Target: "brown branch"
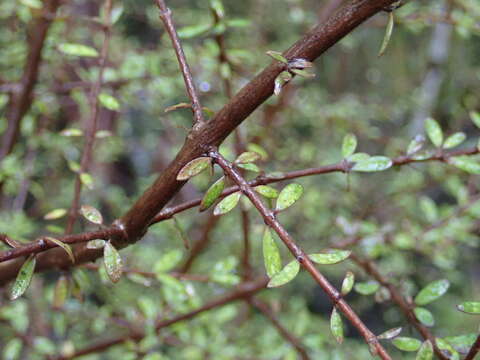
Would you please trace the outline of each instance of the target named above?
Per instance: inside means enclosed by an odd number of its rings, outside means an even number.
[[[72,231],[77,217],[82,187],[82,183],[80,175],[88,171],[91,162],[97,129],[97,125],[100,107],[98,97],[102,87],[104,72],[107,59],[111,32],[111,20],[110,16],[112,7],[112,0],[105,0],[106,5],[105,10],[105,32],[99,62],[99,73],[96,81],[90,92],[90,117],[86,127],[85,138],[85,142],[80,165],[80,169],[75,179],[74,192],[74,197],[69,212],[65,233],[69,235]]]
[[[326,174],[336,172],[348,173],[353,164],[342,161],[340,163],[323,166],[315,168],[310,168],[283,173],[283,175],[268,176],[262,175],[248,182],[249,187],[269,184],[302,177]],[[86,242],[95,239],[121,238],[122,236],[126,236],[124,230],[115,225],[99,231],[88,232],[60,237],[58,239],[69,244],[74,244]],[[401,156],[392,160],[394,166],[401,166],[419,162],[436,161],[447,163],[450,157],[466,155],[475,155],[480,153],[479,148],[471,148],[471,149],[452,151],[434,155],[428,159],[419,160],[406,156]],[[38,253],[56,247],[53,243],[44,244],[43,237],[20,248],[0,252],[0,263],[9,260],[28,255],[32,253]],[[201,199],[199,198],[171,207],[167,208],[157,214],[151,223],[150,226],[162,221],[170,219],[175,215],[179,213],[200,205]],[[19,263],[15,266],[3,268],[0,265],[0,284],[12,279],[16,274],[21,263]],[[204,249],[208,242],[208,233],[206,237],[202,237],[193,247],[190,256],[194,258]],[[59,250],[56,265],[62,267],[68,267],[71,262],[68,258],[62,259],[63,255]],[[89,257],[94,253],[90,250],[87,255],[82,252],[76,252],[77,264],[81,258],[83,262],[93,260]],[[235,185],[228,188],[223,191],[220,198],[227,196],[239,190],[239,186]],[[185,271],[189,269],[192,264],[189,264]],[[186,265],[180,271],[183,273]],[[189,260],[186,261],[194,262],[194,259]],[[212,216],[212,221],[217,218]],[[101,251],[97,253],[101,256]],[[49,267],[46,265],[45,269]]]
[[[480,350],[480,334],[470,349],[464,360],[474,360],[474,359]]]
[[[250,297],[247,301],[261,312],[264,316],[270,320],[273,325],[278,331],[283,338],[287,341],[295,348],[299,355],[302,360],[310,360],[308,354],[300,340],[294,335],[287,330],[280,322],[274,313],[268,305],[262,301],[254,297]]]
[[[154,0],[160,11],[160,17],[171,39],[172,43],[184,80],[187,92],[192,104],[192,108],[197,126],[205,122],[202,108],[194,83],[193,78],[182,47],[176,30],[173,21],[171,11],[166,5],[165,0]]]
[[[112,240],[116,248],[123,248],[138,241],[145,233],[157,214],[173,197],[186,182],[175,180],[178,173],[185,164],[205,153],[210,145],[218,145],[244,120],[273,93],[275,79],[284,68],[283,64],[273,62],[238,92],[229,103],[222,108],[210,122],[215,126],[202,126],[194,127],[187,137],[184,145],[175,158],[154,183],[136,202],[125,215],[111,226],[120,230]],[[396,0],[353,0],[340,9],[326,22],[318,25],[283,54],[287,59],[302,58],[312,62],[355,28]],[[37,269],[42,269],[70,266],[70,261],[62,249],[55,249],[37,256]],[[92,261],[102,256],[102,250],[88,250],[85,245],[75,246],[75,256],[78,262]],[[21,261],[14,261],[0,267],[0,284],[13,278],[21,265]]]
[[[410,324],[414,326],[422,337],[426,340],[430,340],[434,348],[434,352],[439,359],[444,360],[448,359],[436,345],[435,337],[430,332],[428,328],[426,327],[417,319],[413,310],[414,307],[408,302],[405,299],[393,284],[388,281],[380,272],[376,267],[372,261],[361,259],[353,253],[349,256],[351,260],[360,267],[368,274],[374,278],[380,284],[387,289],[390,294],[392,300],[396,303]]]
[[[227,294],[209,302],[203,306],[191,312],[177,316],[173,318],[157,322],[155,328],[158,333],[162,329],[178,322],[190,319],[204,312],[250,296],[265,288],[268,281],[267,277],[262,277],[250,282],[244,283],[238,286],[237,289]],[[101,352],[113,346],[121,344],[129,340],[139,341],[146,335],[142,332],[139,331],[135,332],[131,332],[125,335],[101,342],[77,351],[72,356],[57,356],[54,360],[64,360],[71,359],[89,354]]]
[[[375,349],[376,353],[384,360],[392,358],[379,342],[375,335],[370,331],[344,299],[338,291],[317,269],[304,250],[297,245],[294,240],[281,224],[277,220],[274,212],[265,206],[259,196],[248,184],[235,168],[220,154],[216,151],[212,149],[208,154],[223,170],[226,176],[230,178],[239,186],[241,191],[251,201],[263,218],[266,224],[274,230],[301,266],[307,270],[328,296],[336,308],[341,311],[364,338],[367,344]]]
[[[43,2],[42,14],[33,22],[30,31],[29,50],[23,74],[18,89],[15,89],[11,95],[6,115],[7,121],[7,127],[1,139],[0,152],[0,162],[11,152],[19,136],[21,122],[24,116],[29,110],[33,101],[32,93],[37,81],[42,60],[42,52],[49,29],[54,19],[56,11],[60,5],[60,0],[47,0]]]

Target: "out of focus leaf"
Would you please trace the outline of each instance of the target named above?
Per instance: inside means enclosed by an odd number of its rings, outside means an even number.
[[[425,341],[424,341],[419,350],[416,356],[415,360],[432,360],[434,355],[433,351],[433,347],[432,343],[428,340],[427,340]]]
[[[343,138],[342,147],[342,155],[345,159],[346,158],[350,156],[353,155],[357,147],[357,139],[355,135],[350,133]]]
[[[422,307],[415,307],[413,311],[414,311],[416,317],[420,322],[426,326],[431,327],[435,324],[435,321],[432,313],[428,310]]]
[[[436,121],[432,118],[427,118],[425,121],[425,130],[430,140],[436,147],[440,147],[442,145],[443,141],[443,132],[440,126],[437,121]]]

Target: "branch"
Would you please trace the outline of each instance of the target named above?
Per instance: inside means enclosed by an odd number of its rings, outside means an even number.
[[[253,281],[241,284],[237,289],[208,303],[201,307],[193,311],[170,319],[157,322],[155,328],[157,332],[164,328],[179,322],[190,319],[204,312],[227,304],[250,296],[266,287],[268,280],[266,277],[261,277]],[[54,359],[57,360],[67,360],[86,355],[103,351],[113,346],[121,344],[129,340],[140,341],[146,334],[142,332],[131,332],[126,335],[110,339],[77,351],[73,355],[67,356],[59,356]]]
[[[273,325],[278,331],[282,337],[286,340],[295,348],[299,355],[302,360],[310,360],[308,354],[300,340],[294,335],[287,330],[279,321],[271,309],[267,304],[256,298],[252,297],[247,300],[247,301],[261,312],[264,316],[270,320]]]
[[[159,211],[169,202],[186,182],[176,180],[178,172],[190,161],[200,156],[212,145],[219,145],[230,133],[273,93],[275,79],[284,68],[282,63],[273,62],[251,81],[219,111],[211,121],[214,126],[202,126],[194,127],[188,136],[184,145],[175,158],[154,183],[136,202],[128,212],[111,226],[117,229],[116,237],[111,240],[115,248],[123,248],[136,242],[143,236]],[[285,52],[284,56],[288,59],[303,58],[309,61],[313,61],[346,35],[363,22],[396,0],[353,0],[336,12],[328,21],[317,26]],[[37,256],[37,269],[44,269],[58,267],[70,267],[70,261],[67,255],[60,249],[54,249],[47,253]],[[80,262],[92,261],[102,256],[103,251],[87,249],[85,245],[79,245],[74,248],[75,258]],[[15,261],[0,267],[0,283],[13,279],[21,265],[21,261]]]
[[[244,195],[247,196],[263,218],[266,224],[274,230],[287,247],[298,262],[307,270],[328,296],[336,308],[338,308],[359,332],[364,338],[367,344],[372,347],[379,356],[384,360],[391,359],[390,356],[379,342],[375,335],[369,330],[337,290],[317,269],[306,253],[296,244],[294,240],[281,224],[277,220],[274,212],[265,206],[259,196],[248,184],[235,168],[220,154],[216,151],[210,151],[208,154],[223,170],[226,176],[230,178],[237,184]]]
[[[419,322],[414,313],[411,304],[408,303],[394,285],[389,282],[379,271],[372,261],[360,259],[359,257],[352,253],[349,258],[366,272],[366,273],[370,275],[379,283],[387,289],[390,294],[391,298],[398,306],[405,316],[409,323],[413,325],[425,340],[429,340],[432,344],[437,357],[442,360],[449,360],[436,345],[435,337],[430,332],[423,324]]]
[[[160,11],[160,17],[171,39],[172,43],[184,80],[187,92],[192,104],[192,108],[195,119],[195,124],[199,125],[205,123],[202,107],[196,90],[191,72],[173,22],[171,11],[166,5],[165,0],[155,0],[156,3]]]
[[[80,169],[76,176],[74,188],[74,197],[69,212],[65,233],[69,235],[72,231],[77,217],[82,187],[81,174],[86,173],[90,166],[96,135],[100,104],[98,98],[101,90],[106,61],[108,56],[108,52],[111,30],[111,20],[110,16],[112,7],[112,0],[106,0],[105,15],[105,32],[99,62],[99,71],[97,79],[90,93],[90,118],[86,127],[86,137],[80,165]]]
[[[31,29],[31,37],[28,56],[26,61],[19,89],[15,89],[10,98],[9,104],[6,116],[7,120],[7,128],[2,136],[0,148],[0,162],[11,152],[19,136],[21,122],[24,116],[29,110],[33,101],[32,92],[37,82],[40,66],[42,62],[42,52],[50,26],[54,19],[56,11],[60,5],[60,0],[48,0],[43,3],[42,13],[34,23]]]
[[[474,360],[474,359],[479,351],[480,351],[480,335],[479,335],[476,340],[475,342],[470,349],[470,350],[464,359],[465,360]]]

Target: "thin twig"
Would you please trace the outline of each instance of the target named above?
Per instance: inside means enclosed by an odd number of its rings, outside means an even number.
[[[336,308],[340,310],[364,338],[367,344],[384,360],[391,359],[391,357],[379,342],[375,335],[371,332],[348,304],[342,297],[338,291],[318,270],[303,249],[298,246],[290,235],[278,221],[273,211],[265,206],[259,196],[232,165],[216,150],[211,150],[208,154],[223,170],[225,174],[237,184],[244,195],[247,196],[252,203],[257,209],[263,218],[266,224],[274,230],[290,251],[295,258],[311,275],[329,297]]]
[[[474,360],[474,359],[480,350],[480,336],[479,334],[476,340],[470,349],[470,350],[464,359],[465,360]]]
[[[195,124],[199,125],[205,123],[202,107],[195,87],[192,75],[176,30],[173,22],[171,10],[166,5],[165,0],[154,0],[160,10],[160,17],[170,37],[184,80],[187,92],[192,104],[192,108],[195,120]]]
[[[299,355],[302,360],[311,360],[305,348],[299,339],[284,327],[280,322],[269,306],[264,302],[254,297],[250,297],[247,301],[253,306],[259,310],[264,316],[270,320],[273,325],[278,331],[282,337],[290,343],[295,349]]]
[[[99,71],[97,79],[90,92],[90,117],[86,126],[85,141],[80,165],[80,169],[75,179],[74,192],[74,197],[70,209],[65,232],[67,235],[71,233],[77,217],[82,187],[81,175],[87,172],[91,164],[92,155],[96,136],[98,119],[100,107],[99,99],[98,99],[102,86],[105,67],[107,59],[111,32],[111,18],[112,0],[106,0],[105,15],[105,32],[99,62]]]
[[[393,284],[388,281],[380,272],[372,261],[362,259],[352,253],[349,258],[379,283],[388,290],[392,300],[396,303],[405,316],[409,323],[413,325],[425,340],[429,340],[432,344],[437,358],[443,360],[449,360],[436,345],[435,337],[431,333],[427,327],[426,327],[417,319],[413,310],[413,306],[408,302],[405,299]]]
[[[237,289],[227,294],[209,302],[203,306],[195,310],[185,314],[179,315],[173,318],[157,322],[155,328],[157,332],[164,328],[179,322],[190,319],[204,312],[250,296],[265,288],[268,281],[268,279],[263,277],[250,282],[244,283],[238,286]],[[121,344],[129,340],[140,341],[145,335],[145,333],[141,331],[133,331],[125,335],[101,342],[77,351],[73,354],[68,356],[57,356],[54,360],[66,360],[71,359],[89,354],[101,352],[113,346]]]

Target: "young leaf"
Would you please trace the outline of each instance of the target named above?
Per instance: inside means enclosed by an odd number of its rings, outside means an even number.
[[[471,111],[469,114],[472,121],[479,129],[480,127],[480,113],[475,111]]]
[[[52,220],[60,218],[64,216],[67,212],[67,210],[62,208],[57,208],[59,209],[55,209],[47,213],[44,217],[45,220]]]
[[[347,159],[351,162],[361,162],[367,160],[371,157],[369,154],[363,153],[356,153],[352,155]]]
[[[340,315],[335,307],[334,307],[331,314],[330,321],[330,325],[331,331],[337,342],[340,344],[342,343],[344,338],[343,323]]]
[[[103,218],[100,212],[95,208],[89,205],[82,205],[80,209],[81,214],[89,221],[95,224],[100,225],[103,223]]]
[[[414,138],[410,143],[407,149],[407,155],[412,155],[416,153],[421,150],[424,145],[425,141],[425,137],[423,135],[419,134],[414,137]]]
[[[480,302],[463,302],[462,304],[458,305],[457,304],[457,309],[460,311],[470,314],[480,315]]]
[[[114,111],[118,111],[120,108],[120,104],[117,99],[113,96],[109,94],[103,92],[98,95],[98,99],[101,105],[108,109],[109,110]]]
[[[432,313],[428,310],[422,307],[415,307],[413,311],[417,319],[423,324],[428,327],[432,327],[435,323],[435,321]]]
[[[288,67],[291,69],[299,69],[312,68],[314,64],[311,62],[305,59],[301,58],[295,58],[288,62]]]
[[[276,211],[281,211],[291,206],[302,196],[303,192],[303,187],[299,184],[293,183],[284,187],[280,193],[277,200],[276,205]]]
[[[55,238],[51,237],[45,237],[45,241],[46,240],[53,242],[56,245],[63,249],[67,254],[72,262],[73,263],[75,263],[75,260],[73,252],[71,248],[68,244],[64,243],[61,241]]]
[[[466,137],[465,133],[461,132],[457,132],[448,137],[445,141],[442,148],[447,149],[453,148],[459,145],[463,142],[465,141]]]
[[[122,273],[122,268],[123,268],[121,256],[117,250],[109,240],[104,247],[104,263],[107,274],[112,282],[115,283],[119,281],[121,277]]]
[[[449,281],[445,279],[440,279],[442,280],[437,280],[430,283],[421,290],[417,295],[414,300],[415,304],[422,306],[430,303],[436,300],[440,297],[446,293],[450,285]]]
[[[295,278],[299,271],[300,265],[297,260],[294,260],[289,263],[279,272],[271,278],[267,286],[268,288],[274,287],[278,287],[283,285],[289,282]]]
[[[214,216],[222,215],[232,210],[238,203],[242,194],[238,191],[226,197],[219,202],[216,206],[213,212]]]
[[[288,60],[279,52],[271,50],[270,50],[265,53],[274,59],[283,63],[288,64]]]
[[[236,164],[240,164],[251,163],[256,161],[260,159],[261,157],[259,153],[248,151],[250,152],[244,152],[238,156],[236,160],[233,162]]]
[[[202,200],[199,209],[199,211],[203,211],[207,209],[214,204],[223,191],[225,186],[225,178],[223,175],[222,177],[209,187]]]
[[[343,261],[349,257],[352,251],[344,250],[333,249],[329,249],[322,253],[310,254],[309,257],[312,261],[319,264],[326,265],[336,264]]]
[[[380,284],[377,282],[372,280],[372,281],[356,283],[354,287],[355,291],[363,295],[370,295],[374,293],[380,288]]]
[[[96,240],[91,240],[87,242],[87,246],[86,244],[87,249],[100,249],[104,247],[106,242],[105,240],[99,239],[94,239]]]
[[[267,198],[273,199],[277,198],[279,194],[277,190],[274,188],[269,186],[263,185],[258,185],[253,189],[261,195]]]
[[[25,292],[29,285],[31,281],[34,271],[36,264],[36,259],[34,254],[31,254],[23,264],[18,273],[15,282],[12,287],[10,295],[10,299],[14,300],[21,296]]]
[[[392,160],[387,157],[381,156],[373,156],[361,161],[356,162],[352,169],[353,171],[364,172],[373,172],[384,171],[392,166]]]
[[[415,360],[432,360],[434,355],[432,343],[428,340],[427,340],[425,341],[424,341],[419,350],[416,356]]]
[[[53,302],[53,308],[56,309],[61,309],[63,306],[65,302],[68,297],[69,287],[69,280],[67,276],[62,275],[57,281],[55,286]]]
[[[456,156],[458,157],[453,157],[449,158],[448,162],[454,166],[462,170],[472,174],[480,174],[480,163],[477,162],[473,159],[467,156]]]
[[[355,275],[351,271],[347,271],[347,272],[344,279],[342,283],[341,292],[342,296],[344,296],[348,294],[352,289],[354,285],[355,279]]]
[[[207,157],[200,157],[191,161],[184,166],[180,171],[177,176],[177,180],[181,181],[190,179],[192,177],[197,175],[211,165],[211,158]]]
[[[83,185],[84,184],[88,189],[92,190],[94,186],[93,182],[94,183],[92,176],[88,173],[85,172],[81,173],[80,173],[79,177]]]
[[[392,340],[393,345],[399,349],[405,351],[413,352],[418,350],[422,344],[420,340],[414,338],[404,337],[396,337],[396,338]]]
[[[271,233],[270,228],[266,227],[263,238],[263,252],[264,262],[266,270],[267,275],[271,278],[275,275],[281,271],[281,259],[279,250]]]
[[[96,49],[93,48],[82,44],[68,43],[61,43],[63,44],[58,45],[58,49],[62,52],[68,55],[78,56],[83,57],[96,57],[99,55]]]
[[[377,339],[382,340],[390,340],[396,337],[401,333],[402,329],[402,327],[398,327],[386,331],[383,333],[377,336]]]
[[[282,71],[276,78],[274,84],[274,95],[278,96],[280,93],[284,85],[289,82],[292,78],[292,75],[287,71]]]
[[[357,147],[357,139],[355,135],[350,133],[343,138],[342,147],[342,155],[345,159],[346,158],[350,156],[353,155]]]
[[[394,18],[393,11],[388,13],[388,21],[383,41],[381,47],[381,48],[378,54],[378,57],[381,57],[385,52],[390,41],[394,26]]]
[[[425,121],[425,130],[427,134],[427,135],[431,141],[436,147],[440,147],[442,145],[443,141],[443,132],[440,126],[437,121],[436,121],[432,118],[427,118]]]

